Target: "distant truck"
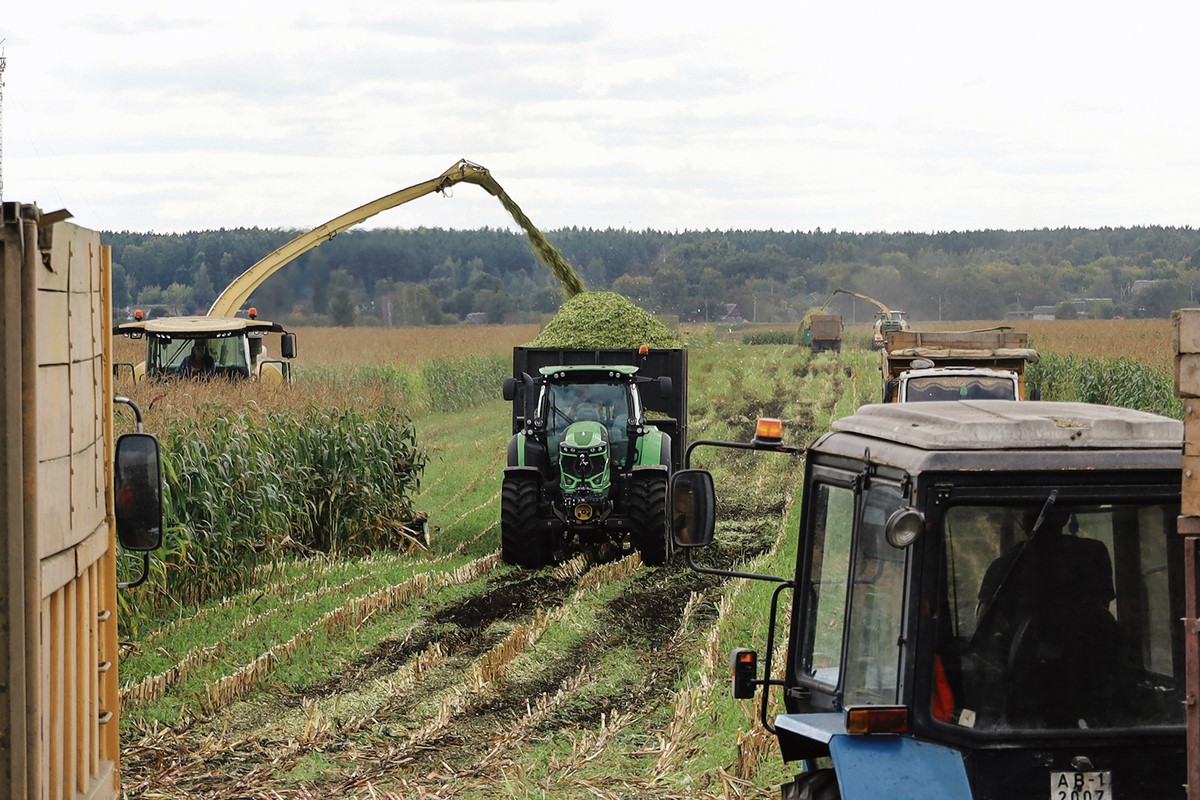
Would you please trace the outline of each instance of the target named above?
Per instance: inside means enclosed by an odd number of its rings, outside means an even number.
[[[831,351],[840,352],[844,327],[843,320],[840,315],[826,314],[817,314],[808,318],[802,330],[803,344],[810,347],[813,352]]]
[[[883,380],[883,402],[914,402],[969,399],[993,399],[1018,400],[1037,399],[1037,390],[1027,390],[1025,382],[1025,367],[1038,361],[1038,351],[1028,347],[1028,334],[1004,328],[976,331],[925,331],[911,330],[887,332],[882,364]]]
[[[668,479],[681,464],[687,425],[687,355],[684,349],[586,349],[514,347],[513,377],[504,380],[503,397],[512,403],[512,436],[509,442],[501,498],[501,556],[505,562],[532,569],[565,559],[573,551],[591,548],[638,552],[644,563],[655,566],[666,564],[672,553],[667,516],[666,495]]]

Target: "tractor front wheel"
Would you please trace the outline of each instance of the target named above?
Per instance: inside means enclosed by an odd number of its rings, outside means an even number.
[[[666,505],[667,478],[665,473],[656,471],[633,476],[628,493],[628,511],[633,527],[632,542],[644,563],[650,566],[661,566],[667,563],[673,551],[668,525]]]
[[[548,536],[537,527],[537,515],[539,488],[537,480],[523,477],[506,477],[503,482],[501,501],[501,557],[504,562],[529,569],[540,568],[548,563],[551,556]]]

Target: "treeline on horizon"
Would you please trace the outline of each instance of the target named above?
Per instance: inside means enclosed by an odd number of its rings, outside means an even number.
[[[650,311],[690,321],[718,321],[734,303],[745,319],[762,323],[795,322],[838,287],[873,297],[891,308],[907,310],[914,321],[1001,319],[1009,312],[1056,306],[1062,316],[1073,314],[1069,301],[1089,298],[1088,314],[1099,317],[1166,317],[1173,309],[1195,304],[1195,284],[1200,281],[1200,229],[1148,226],[1123,228],[913,233],[788,232],[767,230],[685,231],[561,229],[544,233],[593,290],[615,290]],[[250,299],[262,317],[296,325],[410,325],[454,323],[482,313],[487,321],[529,322],[556,311],[563,298],[560,286],[536,258],[524,234],[498,229],[386,228],[348,231],[295,260],[266,281]],[[114,304],[119,315],[141,306],[160,315],[202,313],[229,282],[258,260],[298,235],[301,231],[251,228],[169,234],[105,232],[101,240],[114,248]],[[871,320],[875,308],[840,296],[829,308],[860,321]]]

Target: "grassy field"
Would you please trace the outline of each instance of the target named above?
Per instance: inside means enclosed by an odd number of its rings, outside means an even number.
[[[247,569],[245,586],[193,603],[139,589],[150,612],[121,645],[123,784],[126,796],[144,798],[773,797],[787,773],[753,703],[728,697],[727,659],[732,646],[764,647],[772,585],[704,576],[676,563],[654,570],[631,558],[600,564],[584,558],[530,573],[498,562],[499,493],[511,412],[494,382],[491,395],[478,388],[497,362],[502,375],[510,346],[532,339],[533,328],[300,330],[299,382],[285,389],[176,384],[125,387],[146,409],[146,429],[161,432],[185,420],[220,426],[233,409],[280,410],[401,408],[411,418],[425,462],[413,507],[428,516],[431,534],[420,546],[349,553],[304,551],[272,538]],[[747,439],[759,414],[781,417],[789,442],[806,444],[831,422],[878,396],[877,353],[857,350],[814,356],[792,345],[740,345],[740,333],[712,328],[684,330],[690,344],[689,421],[693,437]],[[801,461],[788,457],[700,451],[697,459],[717,476],[722,522],[706,560],[777,574],[790,574],[795,556]],[[1081,332],[1090,341],[1123,341],[1145,358],[1156,334],[1122,323]],[[439,398],[443,386],[462,392],[448,412]],[[259,532],[253,516],[237,523],[251,542]],[[216,538],[196,540],[195,547],[226,547]],[[1052,331],[1037,344],[1049,351]]]

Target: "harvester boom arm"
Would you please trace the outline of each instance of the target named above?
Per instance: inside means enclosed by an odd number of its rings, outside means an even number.
[[[875,299],[860,293],[840,288],[835,288],[830,294],[826,301],[826,306],[834,296],[840,293],[849,295],[869,302],[878,307],[885,316],[890,316],[891,312],[889,308],[881,302]]]
[[[291,240],[253,265],[231,282],[216,299],[208,312],[208,316],[232,316],[248,299],[254,290],[279,269],[340,233],[379,213],[436,191],[441,192],[459,182],[473,183],[482,187],[494,197],[503,192],[487,169],[463,159],[436,178],[411,186],[380,198],[343,214]]]

